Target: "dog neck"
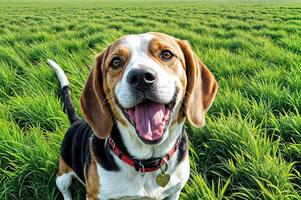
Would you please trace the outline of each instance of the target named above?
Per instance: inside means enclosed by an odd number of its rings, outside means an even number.
[[[178,150],[176,151],[177,161],[180,162],[187,153],[187,136],[184,127],[184,122],[177,124],[168,128],[166,134],[168,134],[165,140],[160,143],[156,145],[151,145],[145,144],[139,140],[135,132],[132,132],[133,136],[128,132],[124,132],[128,130],[116,122],[115,122],[110,136],[114,141],[119,150],[124,154],[128,156],[132,159],[139,160],[144,160],[151,159],[162,158],[170,152],[170,151],[175,145],[180,135],[181,139]],[[113,153],[108,142],[108,139],[100,139],[95,135],[93,135],[91,141],[91,152],[95,157],[97,162],[104,168],[109,171],[115,171],[120,169],[113,157]]]
[[[119,129],[120,135],[121,136],[119,136],[123,143],[123,145],[128,154],[132,156],[134,159],[145,160],[143,159],[158,158],[162,157],[165,155],[172,149],[176,142],[176,141],[183,132],[184,125],[184,121],[179,123],[176,122],[170,125],[166,130],[165,135],[165,139],[159,143],[158,144],[154,144],[152,145],[143,143],[138,137],[136,132],[134,128],[131,126],[125,126],[118,122],[116,122],[117,128]],[[117,136],[112,136],[115,137]]]

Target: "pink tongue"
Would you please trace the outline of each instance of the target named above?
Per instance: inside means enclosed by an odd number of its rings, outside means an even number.
[[[131,111],[133,112],[129,112],[129,114],[132,119],[136,124],[136,128],[140,134],[141,137],[146,140],[153,141],[158,139],[163,135],[163,131],[166,121],[168,118],[169,114],[169,110],[165,110],[165,108],[164,104],[162,104],[154,102],[143,102],[135,106],[134,110]]]

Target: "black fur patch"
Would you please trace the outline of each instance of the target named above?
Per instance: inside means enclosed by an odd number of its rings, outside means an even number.
[[[61,155],[67,165],[71,167],[79,178],[84,182],[84,175],[83,171],[85,163],[86,163],[89,152],[89,139],[93,134],[93,132],[89,125],[83,120],[79,120],[72,124],[72,125],[68,130],[63,141],[61,149]]]
[[[71,96],[71,90],[69,86],[64,86],[61,91],[62,95],[62,97],[64,104],[64,110],[67,112],[68,118],[71,124],[72,124],[80,119],[75,111],[72,101]]]
[[[100,139],[98,138],[94,135],[93,137],[92,135],[92,151],[94,152],[94,156],[96,157],[97,164],[98,163],[105,169],[109,171],[117,171],[119,170],[118,166],[117,166],[113,156],[110,153],[109,146],[105,144],[105,140]],[[115,126],[113,126],[113,130],[114,129]],[[115,131],[112,131],[111,135],[112,133]]]
[[[89,149],[90,149],[89,139],[92,137],[91,149],[96,158],[97,162],[105,169],[109,171],[114,171],[119,170],[115,162],[113,156],[109,152],[108,147],[105,146],[105,140],[97,138],[93,133],[93,131],[89,125],[85,120],[79,120],[74,122],[67,132],[62,143],[61,150],[61,155],[66,164],[71,167],[79,178],[84,182],[84,167],[86,164],[86,170],[88,169],[91,162],[91,157]],[[118,130],[114,125],[112,134]]]

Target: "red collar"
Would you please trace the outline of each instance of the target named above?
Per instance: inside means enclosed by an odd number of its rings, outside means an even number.
[[[119,149],[114,141],[111,137],[108,138],[108,142],[109,146],[116,156],[118,156],[122,161],[135,168],[136,171],[140,171],[141,173],[150,172],[160,169],[165,163],[166,162],[170,160],[177,150],[180,144],[182,136],[180,136],[171,150],[164,156],[160,158],[156,158],[143,160],[137,160],[132,158],[124,153]]]

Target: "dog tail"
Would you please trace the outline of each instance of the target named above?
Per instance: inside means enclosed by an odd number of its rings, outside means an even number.
[[[64,109],[68,116],[68,118],[71,124],[72,124],[80,119],[79,118],[74,108],[74,106],[72,102],[71,93],[71,89],[70,89],[68,80],[66,75],[62,69],[55,61],[48,59],[47,61],[48,63],[52,68],[55,72],[57,76],[61,86],[61,92],[64,105]]]

